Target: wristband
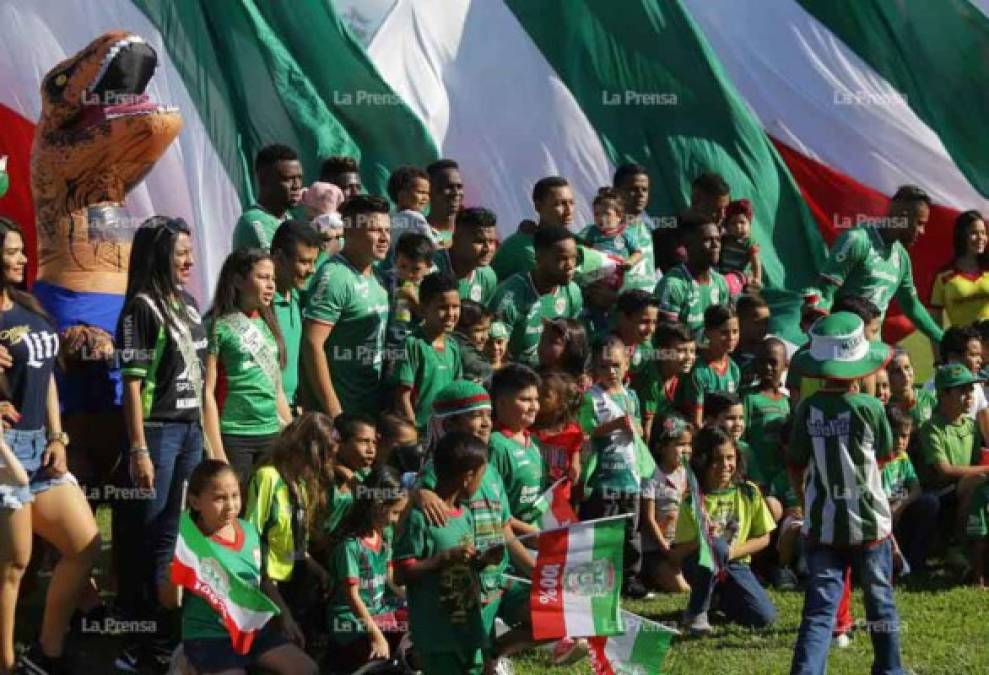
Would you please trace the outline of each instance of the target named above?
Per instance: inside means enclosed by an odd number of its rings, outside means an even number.
[[[150,453],[148,448],[144,447],[145,448],[131,448],[130,451],[132,457],[142,455],[149,456]]]

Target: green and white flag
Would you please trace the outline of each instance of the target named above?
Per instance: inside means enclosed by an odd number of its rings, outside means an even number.
[[[659,675],[666,655],[670,647],[673,636],[679,633],[673,629],[623,610],[621,613],[626,632],[622,635],[607,637],[594,637],[589,639],[589,655],[595,675]]]
[[[240,654],[248,653],[255,637],[271,618],[279,613],[278,607],[257,587],[249,585],[225,568],[213,544],[201,532],[186,511],[182,513],[175,553],[171,566],[171,581],[204,599],[218,614],[229,633],[235,651]]]

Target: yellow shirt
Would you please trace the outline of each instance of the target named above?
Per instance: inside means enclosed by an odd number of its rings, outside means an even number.
[[[989,318],[989,270],[976,273],[966,273],[953,269],[940,272],[936,275],[931,296],[931,306],[935,308],[943,308],[952,326],[968,326],[980,320]]]

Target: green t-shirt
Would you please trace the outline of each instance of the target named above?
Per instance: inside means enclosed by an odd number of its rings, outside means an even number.
[[[648,343],[639,343],[634,349],[629,360],[628,377],[628,385],[637,395],[643,414],[656,414],[661,388],[658,383],[659,374],[656,348]]]
[[[486,466],[480,486],[467,502],[474,519],[474,527],[475,545],[479,551],[504,543],[504,526],[510,521],[511,515],[508,496],[500,475],[490,462]],[[504,574],[509,567],[509,556],[506,548],[501,561],[483,568],[479,574],[482,593],[482,604],[488,604],[502,595],[505,582]],[[421,475],[420,484],[424,489],[435,490],[436,480],[435,472],[431,461],[426,464]]]
[[[628,228],[618,234],[606,234],[595,224],[590,224],[581,231],[580,236],[586,245],[596,250],[626,259],[634,253],[640,250],[639,239],[628,234]]]
[[[349,513],[354,503],[354,494],[345,486],[341,486],[334,483],[331,487],[330,492],[327,497],[327,506],[326,521],[324,525],[324,531],[329,534],[336,530],[340,523]],[[369,468],[353,472],[358,483],[362,482],[370,472]]]
[[[284,221],[268,212],[258,204],[254,204],[241,215],[233,229],[232,250],[247,248],[256,248],[269,249],[276,230]]]
[[[280,371],[277,342],[263,319],[259,316],[246,317],[245,325],[253,326],[255,330],[239,332],[234,322],[240,317],[221,317],[215,320],[209,331],[208,353],[217,356],[220,377],[225,378],[227,388],[220,419],[220,433],[248,436],[259,436],[277,434],[280,430],[275,385],[263,367],[264,361],[273,362],[278,375]]]
[[[652,291],[656,284],[656,267],[652,235],[652,231],[646,223],[640,220],[628,226],[625,232],[626,236],[633,241],[638,250],[642,253],[642,260],[625,273],[624,282],[622,290],[638,289]]]
[[[489,463],[493,466],[502,479],[508,499],[511,515],[526,523],[533,523],[539,515],[536,503],[546,486],[546,471],[540,446],[535,436],[528,436],[528,445],[522,445],[498,432],[491,435],[490,444]]]
[[[445,347],[441,350],[436,350],[420,329],[416,329],[411,335],[407,336],[403,348],[402,359],[397,365],[396,384],[412,389],[412,401],[416,419],[416,424],[421,434],[425,432],[432,413],[432,403],[438,393],[446,386],[462,376],[462,364],[459,344],[451,335],[444,336]]]
[[[390,610],[386,602],[387,581],[392,555],[391,544],[386,537],[379,535],[372,538],[349,537],[335,546],[332,552],[328,571],[333,591],[327,607],[328,626],[331,639],[338,644],[348,644],[367,632],[362,620],[358,618],[347,601],[347,588],[358,585],[358,595],[372,617]]]
[[[755,466],[749,466],[749,474],[756,482],[768,486],[777,475],[786,472],[784,460],[781,450],[781,426],[790,413],[789,398],[781,393],[778,398],[758,391],[754,391],[744,395],[743,400],[745,415],[745,432],[744,437],[751,448]]]
[[[981,445],[981,440],[974,420],[965,415],[956,423],[951,423],[935,410],[932,418],[921,427],[919,435],[919,462],[916,469],[922,485],[927,489],[943,487],[952,483],[952,479],[936,476],[934,469],[935,465],[945,462],[953,466],[970,466],[977,463],[977,452]]]
[[[510,332],[508,354],[514,360],[534,366],[538,363],[537,347],[543,328],[543,319],[567,318],[573,319],[578,317],[583,307],[582,295],[578,286],[572,282],[564,286],[559,286],[549,293],[540,296],[534,285],[530,273],[518,273],[499,285],[490,304],[491,312],[506,324]]]
[[[890,534],[892,525],[889,504],[883,489],[878,463],[890,458],[895,451],[892,434],[882,403],[870,395],[819,391],[800,402],[793,414],[793,428],[786,458],[787,466],[809,467],[805,479],[804,532],[812,541],[832,546],[854,546],[883,539]]]
[[[726,279],[714,269],[709,270],[710,280],[705,284],[698,283],[685,265],[681,263],[668,271],[656,285],[655,294],[660,304],[660,315],[668,319],[681,322],[692,332],[699,335],[704,329],[704,314],[708,307],[728,302],[730,295]]]
[[[909,254],[899,241],[888,244],[884,241],[875,226],[863,225],[845,231],[834,244],[820,274],[825,279],[839,287],[837,295],[858,297],[866,299],[876,306],[884,316],[890,302],[899,291],[916,296]]]
[[[298,289],[291,289],[287,299],[276,292],[273,302],[273,308],[283,336],[286,358],[285,366],[282,370],[282,387],[289,405],[294,405],[299,381],[298,369],[302,335],[302,308]]]
[[[889,404],[898,407],[910,416],[913,421],[913,434],[916,435],[924,424],[931,419],[937,406],[937,398],[936,393],[926,390],[923,386],[919,385],[914,387],[915,399],[914,404],[909,408],[905,408],[901,405],[894,403]]]
[[[708,492],[704,494],[704,510],[709,522],[709,532],[711,536],[723,538],[730,547],[761,536],[775,529],[775,522],[758,487],[752,483],[746,482],[740,485],[734,485],[724,490]],[[675,539],[676,543],[687,543],[696,540],[699,534],[692,504],[692,497],[688,494],[680,508],[677,522]],[[745,564],[750,561],[750,556],[745,556],[737,560]]]
[[[882,470],[882,481],[883,487],[891,506],[908,498],[910,491],[919,481],[911,461],[905,452],[901,452],[892,460],[885,465]]]
[[[740,370],[735,362],[729,357],[725,357],[724,362],[720,364],[709,362],[702,356],[696,362],[688,377],[684,379],[677,391],[678,401],[678,408],[691,420],[696,409],[703,409],[705,394],[709,392],[738,392],[741,378]]]
[[[498,283],[498,278],[490,264],[473,269],[466,277],[458,278],[458,291],[462,300],[471,300],[486,306],[493,296]],[[434,256],[434,264],[437,270],[451,277],[455,276],[449,251],[445,249],[439,249]]]
[[[597,455],[597,459],[594,471],[590,476],[588,487],[595,491],[607,489],[629,493],[640,492],[642,476],[638,475],[634,441],[626,431],[615,431],[607,436],[593,437],[593,430],[612,417],[606,407],[595,399],[595,395],[606,397],[626,414],[636,420],[641,420],[638,398],[634,391],[627,389],[619,393],[605,393],[597,386],[584,395],[583,401],[578,413],[578,422],[582,431],[591,439],[591,451]]]
[[[420,653],[463,652],[488,647],[488,636],[481,613],[481,591],[477,573],[470,564],[450,564],[437,571],[424,575],[418,582],[407,584],[407,593],[412,639]],[[431,558],[445,550],[464,545],[476,545],[474,517],[470,509],[461,507],[449,513],[444,526],[431,526],[418,508],[412,509],[396,544],[394,558],[396,566]]]
[[[499,282],[503,282],[516,273],[526,274],[534,268],[535,264],[534,239],[532,234],[517,231],[501,242],[491,262],[491,266],[496,275]]]
[[[966,534],[969,539],[983,539],[989,535],[989,484],[984,484],[974,490],[972,497],[966,524]]]
[[[261,535],[263,553],[262,569],[269,578],[276,581],[291,580],[294,564],[304,558],[308,543],[305,514],[305,504],[300,502],[295,509],[289,489],[274,466],[266,465],[258,468],[251,477],[248,487],[245,519],[252,523]],[[296,543],[292,525],[302,535],[303,541]],[[300,499],[305,499],[305,492],[299,490]]]
[[[384,336],[388,313],[388,295],[373,272],[366,275],[360,274],[343,255],[338,254],[326,262],[317,272],[311,295],[303,311],[304,319],[334,325],[323,347],[331,370],[331,380],[343,411],[376,416],[379,411],[379,390],[383,359]]]
[[[212,555],[227,573],[235,576],[249,585],[259,589],[260,581],[261,547],[257,529],[247,520],[237,519],[234,525],[236,538],[231,542],[222,540],[215,536],[209,538],[212,548]],[[183,640],[213,639],[229,639],[229,634],[220,617],[202,597],[188,591],[183,597],[181,634]]]

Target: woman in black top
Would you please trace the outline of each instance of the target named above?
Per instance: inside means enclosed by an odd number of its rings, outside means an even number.
[[[67,469],[66,451],[70,440],[62,430],[58,395],[53,373],[59,346],[58,332],[34,296],[15,288],[24,282],[27,259],[21,230],[11,221],[0,217],[0,241],[2,245],[2,279],[0,283],[0,344],[9,351],[14,361],[0,379],[0,395],[7,403],[4,437],[30,477],[28,486],[0,485],[0,669],[10,669],[14,664],[14,618],[20,582],[31,556],[32,534],[37,534],[57,548],[61,556],[49,583],[45,611],[38,642],[21,657],[23,665],[43,673],[59,670],[67,626],[100,548],[99,530],[82,490]]]

